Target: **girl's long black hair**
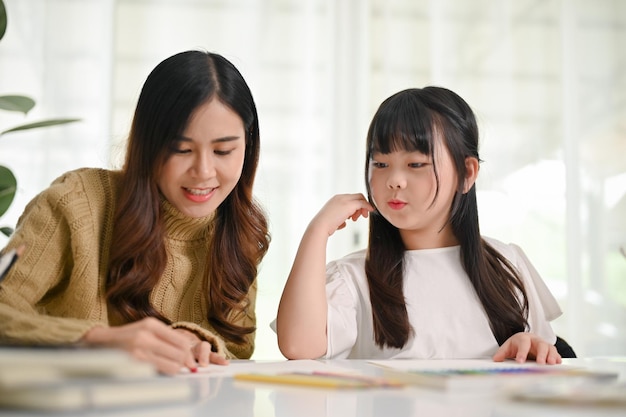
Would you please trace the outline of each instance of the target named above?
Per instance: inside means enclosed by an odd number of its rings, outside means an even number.
[[[475,158],[480,161],[478,153],[478,129],[474,113],[466,102],[454,92],[440,87],[426,87],[421,89],[409,89],[396,93],[383,102],[374,116],[368,131],[365,176],[369,200],[374,205],[369,184],[370,161],[374,153],[390,153],[397,150],[416,151],[432,156],[435,148],[435,140],[442,140],[451,155],[458,179],[457,189],[450,211],[449,223],[460,245],[461,262],[486,312],[494,335],[500,345],[515,333],[524,331],[527,326],[528,301],[521,277],[507,259],[480,237],[475,184],[468,192],[463,193],[467,157]],[[409,323],[403,291],[404,261],[405,248],[398,229],[376,211],[370,217],[369,242],[365,266],[372,305],[375,341],[379,347],[402,348],[407,342],[412,331],[418,333]],[[437,171],[434,165],[435,175],[438,183]]]

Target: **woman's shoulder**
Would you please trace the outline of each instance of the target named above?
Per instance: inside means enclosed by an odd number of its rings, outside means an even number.
[[[40,192],[26,207],[26,212],[37,206],[48,206],[52,210],[69,213],[98,210],[97,207],[109,206],[113,200],[119,187],[120,172],[99,168],[80,168],[64,173],[51,182],[49,187]]]
[[[81,228],[92,223],[98,219],[110,218],[112,214],[119,182],[117,172],[99,168],[82,168],[70,171],[61,175],[52,182],[50,186],[43,190],[28,203],[18,221],[18,227],[22,227],[28,224],[46,224],[57,221],[72,223],[74,228]]]
[[[65,172],[52,181],[52,186],[59,185],[66,185],[70,188],[74,187],[77,185],[85,187],[106,182],[119,182],[120,174],[121,172],[102,168],[96,168],[84,167]]]
[[[95,193],[111,194],[119,187],[120,172],[116,171],[99,168],[80,168],[64,173],[51,182],[50,187],[42,192],[52,197],[62,198],[70,194],[81,193],[88,197]]]

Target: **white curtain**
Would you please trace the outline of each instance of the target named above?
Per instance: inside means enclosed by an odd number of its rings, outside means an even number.
[[[257,359],[281,358],[273,332],[269,328],[300,237],[310,219],[335,192],[363,192],[364,140],[370,118],[382,100],[401,89],[435,84],[454,89],[470,103],[478,117],[482,136],[479,200],[482,233],[522,246],[560,302],[565,314],[553,323],[557,333],[569,341],[580,356],[626,354],[626,258],[619,252],[626,244],[626,29],[626,2],[618,0],[374,0],[204,0],[5,0],[10,24],[0,47],[0,94],[27,93],[39,102],[27,118],[0,112],[0,128],[44,117],[80,117],[81,123],[0,137],[0,164],[11,167],[18,174],[19,194],[9,213],[0,219],[0,225],[13,224],[27,201],[63,171],[83,166],[119,167],[135,102],[147,73],[163,58],[181,50],[199,48],[221,53],[235,63],[249,83],[257,102],[261,121],[262,151],[256,193],[268,212],[273,240],[259,276]],[[361,221],[334,235],[327,254],[329,261],[366,245],[366,222]]]

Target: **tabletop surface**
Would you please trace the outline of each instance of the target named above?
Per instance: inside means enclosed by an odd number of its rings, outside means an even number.
[[[515,400],[499,391],[490,389],[471,389],[452,392],[444,390],[413,386],[394,387],[388,388],[342,389],[240,381],[232,376],[237,373],[270,372],[276,364],[282,369],[307,370],[311,366],[328,366],[332,369],[339,369],[371,376],[382,376],[381,367],[367,361],[355,360],[330,360],[326,361],[279,361],[275,362],[253,361],[234,361],[227,367],[210,367],[202,372],[182,374],[172,378],[192,388],[193,398],[188,401],[162,405],[120,407],[108,409],[94,408],[61,413],[33,412],[0,409],[0,417],[13,416],[67,415],[72,416],[125,416],[130,417],[149,416],[206,417],[210,416],[307,417],[379,417],[429,416],[436,417],[462,417],[571,416],[626,416],[626,407],[623,403],[617,406],[580,405],[575,403],[563,402],[555,404]],[[597,370],[618,372],[618,377],[609,384],[620,384],[621,389],[626,388],[626,358],[573,359],[564,360],[565,365]]]

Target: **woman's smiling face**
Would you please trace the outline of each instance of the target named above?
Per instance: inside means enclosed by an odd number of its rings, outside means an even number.
[[[217,99],[213,99],[196,108],[183,134],[176,142],[159,173],[157,183],[160,190],[167,200],[182,213],[193,218],[205,217],[213,213],[237,185],[242,172],[246,145],[244,124],[238,114]]]

